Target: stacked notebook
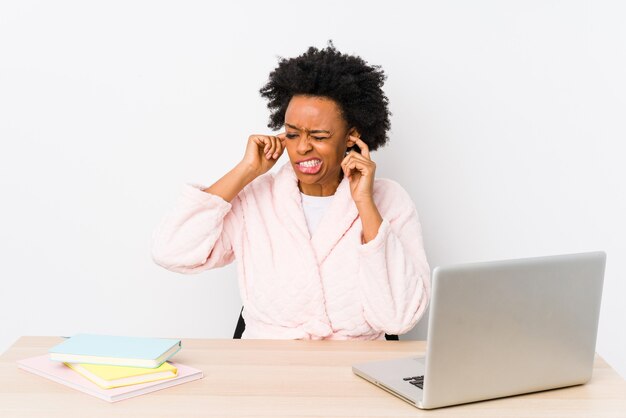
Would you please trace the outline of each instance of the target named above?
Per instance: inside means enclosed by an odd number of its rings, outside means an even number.
[[[202,378],[203,371],[168,360],[181,349],[181,340],[154,338],[109,336],[89,334],[80,334],[66,340],[50,349],[48,354],[18,361],[18,367],[41,376],[110,402],[114,402]]]

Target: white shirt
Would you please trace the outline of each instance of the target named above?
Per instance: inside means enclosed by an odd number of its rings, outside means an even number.
[[[307,195],[301,192],[302,200],[302,204],[304,211],[305,217],[310,234],[312,236],[324,214],[331,203],[334,196],[313,196]]]

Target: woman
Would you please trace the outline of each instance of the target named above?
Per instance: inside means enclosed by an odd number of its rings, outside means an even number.
[[[385,334],[401,334],[410,330],[424,313],[430,294],[430,271],[423,248],[420,224],[414,204],[404,189],[394,181],[374,178],[376,166],[369,153],[385,143],[390,125],[387,98],[382,90],[385,76],[379,66],[369,66],[359,57],[342,54],[331,43],[324,49],[311,48],[299,57],[281,60],[260,92],[269,102],[271,129],[286,128],[278,135],[251,135],[248,139],[244,157],[231,171],[209,187],[186,184],[173,212],[155,230],[152,255],[156,263],[170,270],[183,273],[194,273],[228,264],[236,259],[246,327],[242,338],[309,339],[384,339]],[[274,173],[268,173],[286,149],[290,161]]]

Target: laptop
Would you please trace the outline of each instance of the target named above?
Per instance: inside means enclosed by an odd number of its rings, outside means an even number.
[[[582,384],[591,378],[595,349],[606,256],[604,252],[584,253],[467,264],[435,268],[432,273],[432,288],[426,356],[353,364],[354,373],[420,409],[429,409]]]

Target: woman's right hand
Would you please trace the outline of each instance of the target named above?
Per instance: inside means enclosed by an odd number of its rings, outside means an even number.
[[[284,149],[283,141],[285,140],[285,131],[275,136],[261,135],[250,135],[247,144],[242,163],[251,169],[258,177],[270,170],[283,153]]]

